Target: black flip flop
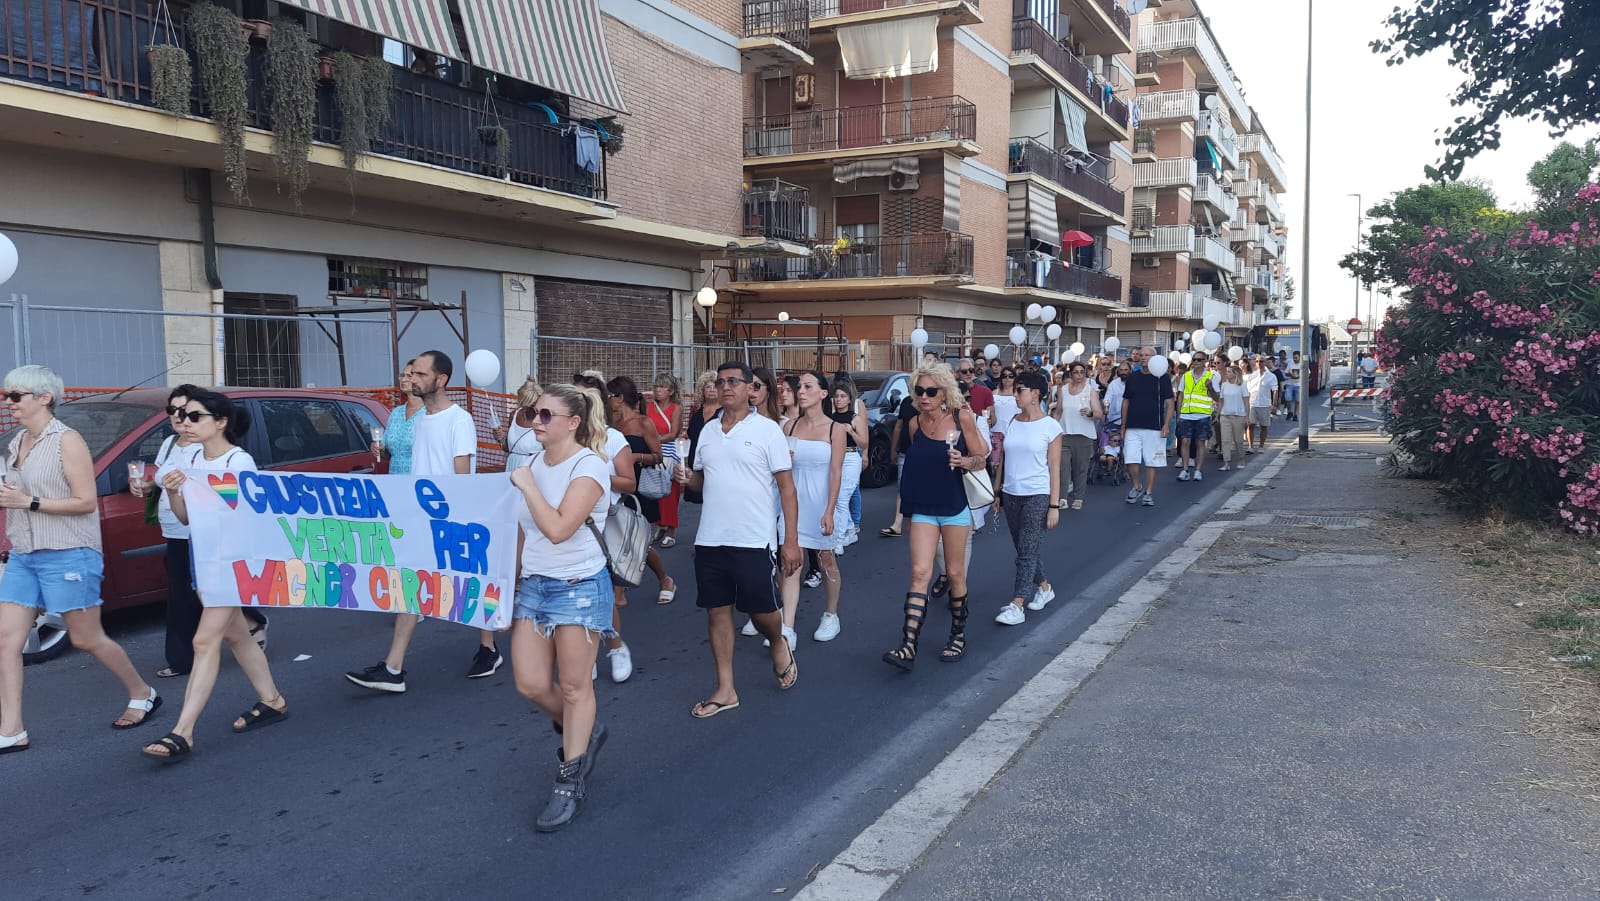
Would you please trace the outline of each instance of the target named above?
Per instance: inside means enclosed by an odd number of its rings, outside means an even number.
[[[707,699],[699,702],[691,710],[691,716],[700,719],[709,718],[727,710],[731,710],[739,707],[741,703],[737,701],[725,703]],[[696,711],[702,708],[709,708],[709,712],[701,713]]]
[[[144,755],[152,759],[168,764],[184,759],[192,753],[192,748],[189,742],[180,735],[173,733],[169,733],[151,744],[167,747],[168,753],[164,754],[152,753],[147,747],[141,750]]]
[[[778,684],[779,691],[787,691],[791,689],[798,683],[797,660],[794,652],[791,648],[791,659],[789,664],[782,672],[774,671]],[[785,679],[791,676],[792,673],[794,678],[787,685],[783,684]]]
[[[245,721],[243,728],[234,725],[233,731],[237,733],[244,733],[279,723],[288,717],[287,711],[280,711],[262,702],[258,702],[239,717]]]

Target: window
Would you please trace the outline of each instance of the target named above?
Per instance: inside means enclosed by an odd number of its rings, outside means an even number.
[[[260,401],[261,423],[271,466],[285,466],[310,460],[361,452],[366,447],[366,439],[356,440],[337,400],[294,399],[264,399]]]
[[[373,428],[381,427],[385,424],[379,421],[367,407],[359,403],[347,402],[341,402],[341,406],[349,418],[355,423],[358,436],[369,436]]]
[[[299,323],[290,318],[298,305],[294,295],[273,295],[227,292],[224,296],[224,312],[231,315],[224,322],[224,340],[225,380],[228,385],[242,387],[297,387],[301,384]],[[258,318],[244,318],[253,314]]]

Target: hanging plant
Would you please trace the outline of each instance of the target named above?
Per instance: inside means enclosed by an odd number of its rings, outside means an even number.
[[[603,150],[609,155],[615,155],[623,148],[625,127],[615,115],[596,120],[596,124],[608,135],[602,143]]]
[[[187,53],[179,44],[175,27],[165,0],[160,0],[153,23],[156,41],[146,48],[152,79],[152,99],[156,106],[176,116],[189,115],[192,92],[191,62]]]
[[[341,120],[341,146],[352,186],[360,155],[370,152],[371,136],[365,81],[362,74],[362,61],[349,52],[341,51],[334,55],[335,81],[335,96]]]
[[[310,186],[309,153],[313,142],[317,96],[317,71],[318,49],[302,26],[290,19],[281,18],[273,22],[267,40],[270,105],[274,139],[274,160],[278,176],[287,188],[295,210],[300,211],[300,195]]]
[[[361,73],[364,99],[368,119],[367,128],[372,140],[382,140],[391,120],[393,81],[393,66],[381,57],[371,57],[363,62]]]
[[[485,83],[485,94],[481,113],[480,124],[476,130],[480,142],[488,149],[491,161],[495,168],[494,177],[504,177],[507,173],[511,144],[511,140],[508,130],[503,126],[491,94],[494,81],[492,77]]]
[[[249,45],[244,36],[242,19],[230,10],[208,3],[202,3],[190,8],[187,23],[198,58],[202,89],[212,118],[221,135],[223,154],[223,169],[231,194],[241,203],[248,203],[246,154],[244,144],[248,107],[246,61]]]

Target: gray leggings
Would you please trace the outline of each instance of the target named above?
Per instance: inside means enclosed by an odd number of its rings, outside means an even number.
[[[1062,457],[1064,473],[1071,488],[1068,500],[1082,500],[1085,494],[1091,462],[1095,454],[1095,440],[1087,436],[1068,434],[1063,436]]]
[[[1046,528],[1049,505],[1049,495],[1020,496],[1003,493],[1002,504],[1017,553],[1016,570],[1013,598],[1031,599],[1039,587],[1045,580],[1039,550]]]

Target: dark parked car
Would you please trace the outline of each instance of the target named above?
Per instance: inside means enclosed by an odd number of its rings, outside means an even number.
[[[99,395],[61,403],[55,415],[84,436],[94,460],[105,565],[102,598],[108,611],[166,600],[165,545],[158,526],[144,523],[145,502],[129,493],[127,464],[138,459],[153,463],[164,439],[173,432],[164,411],[169,389],[136,389],[116,396]],[[389,411],[377,401],[341,393],[285,389],[221,389],[248,408],[252,424],[244,445],[261,468],[319,472],[373,472],[374,460],[370,453],[371,429],[385,422]],[[65,650],[67,637],[58,618],[41,615],[25,647],[24,660],[29,663],[50,659]],[[4,510],[0,510],[0,558],[11,546],[3,537]],[[9,446],[14,428],[0,436],[0,454]]]
[[[896,460],[890,442],[897,411],[902,400],[910,391],[910,377],[908,373],[892,371],[863,371],[850,374],[867,409],[869,421],[869,446],[862,473],[861,486],[865,489],[880,487],[896,480],[897,474]]]

